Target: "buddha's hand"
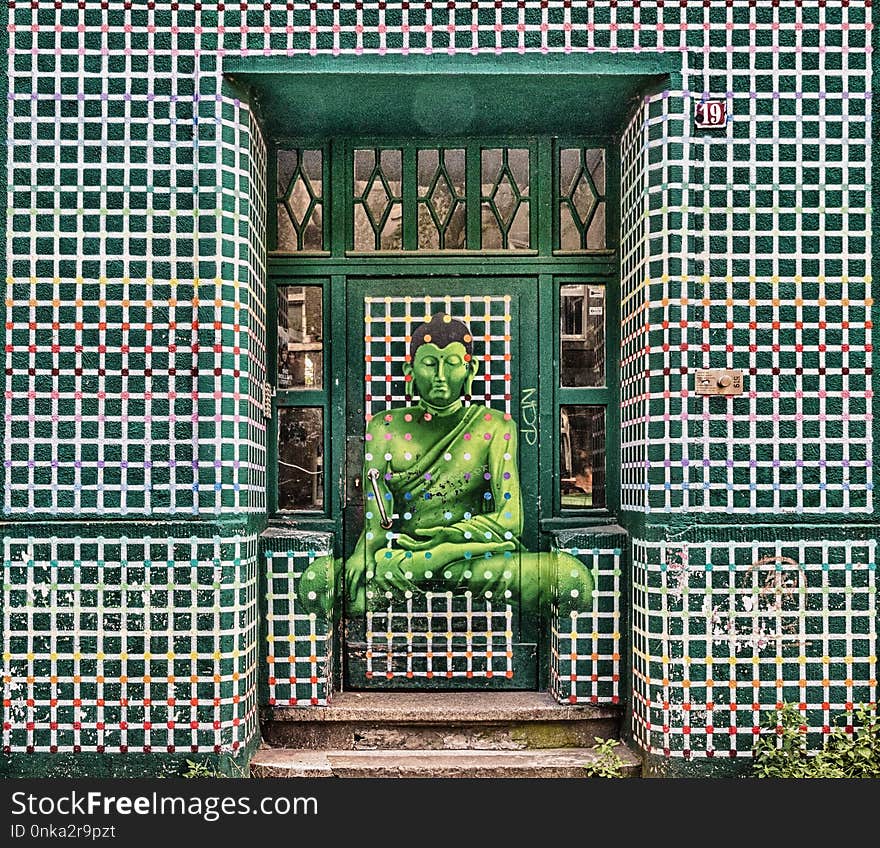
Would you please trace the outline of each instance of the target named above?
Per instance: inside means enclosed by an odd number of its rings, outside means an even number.
[[[415,593],[424,591],[425,581],[451,581],[448,588],[453,588],[461,582],[462,575],[473,558],[480,558],[487,554],[498,554],[507,550],[514,550],[514,543],[507,541],[502,543],[470,542],[465,546],[455,543],[440,543],[431,545],[429,550],[382,549],[375,554],[375,567],[372,574],[368,576],[368,589],[387,597],[389,592],[395,595],[409,591]],[[451,572],[446,573],[451,565]]]
[[[377,551],[374,558],[375,564],[372,576],[368,574],[368,583],[374,589],[383,594],[390,591],[396,593],[414,589],[418,580],[424,577],[425,562],[424,557],[420,557],[420,562],[416,561],[412,554],[400,549],[389,549]]]
[[[416,532],[420,538],[416,538],[407,534],[402,533],[398,534],[396,541],[400,548],[410,551],[423,551],[432,549],[441,544],[452,544],[462,542],[464,537],[461,531],[454,527],[442,526],[419,528]]]

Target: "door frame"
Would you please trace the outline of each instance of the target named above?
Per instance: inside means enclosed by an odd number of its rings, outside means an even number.
[[[537,477],[542,510],[537,519],[537,537],[540,550],[549,549],[551,531],[613,524],[619,511],[620,486],[619,445],[619,270],[615,254],[602,256],[552,256],[470,257],[456,256],[443,263],[443,274],[465,278],[486,277],[537,278],[537,383],[539,387],[538,431],[554,435],[539,441]],[[556,430],[559,403],[558,306],[560,285],[576,280],[606,285],[607,322],[608,388],[606,508],[563,514],[554,508],[556,470],[559,462]],[[277,313],[276,292],[277,286],[321,281],[324,285],[325,371],[325,493],[323,513],[270,513],[271,524],[332,533],[335,557],[343,556],[348,401],[345,381],[333,376],[347,373],[349,358],[347,305],[350,280],[367,278],[410,279],[424,275],[425,256],[399,256],[370,259],[348,257],[338,261],[315,257],[288,257],[273,259],[268,268],[270,316]],[[549,686],[550,650],[550,610],[541,608],[538,621],[538,689],[543,690]],[[277,443],[278,397],[273,400],[273,416],[267,423],[268,468],[267,485],[271,489],[277,479]],[[334,687],[343,687],[343,621],[339,604],[334,615]],[[270,317],[267,338],[267,360],[277,362],[275,319]]]

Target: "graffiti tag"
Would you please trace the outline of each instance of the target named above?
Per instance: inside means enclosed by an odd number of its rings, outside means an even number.
[[[526,442],[529,446],[533,446],[537,443],[538,437],[537,418],[538,420],[538,400],[536,388],[524,388],[521,393],[520,414],[520,430]]]

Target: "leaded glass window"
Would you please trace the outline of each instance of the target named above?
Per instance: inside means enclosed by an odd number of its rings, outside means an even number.
[[[564,251],[600,250],[606,248],[606,163],[605,150],[600,148],[584,148],[564,147],[559,150],[558,221],[559,247]]]
[[[465,149],[420,149],[418,153],[418,245],[420,249],[463,249],[466,245],[466,196]]]
[[[399,250],[403,248],[402,235],[402,152],[397,149],[356,149],[354,153],[354,249],[359,251],[382,250]]]
[[[287,253],[322,251],[324,247],[323,151],[319,149],[278,148],[276,159],[276,175],[277,251]]]
[[[530,158],[528,149],[510,148],[489,148],[481,152],[482,250],[504,250],[527,249],[531,246],[530,231]]]

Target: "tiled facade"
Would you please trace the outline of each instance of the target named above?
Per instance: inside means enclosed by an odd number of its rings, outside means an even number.
[[[779,540],[748,539],[737,533],[715,540],[634,543],[633,624],[634,735],[645,751],[680,757],[732,757],[748,755],[768,709],[785,702],[796,704],[803,713],[811,745],[818,746],[840,716],[852,716],[859,705],[876,701],[877,659],[876,539],[845,538],[831,541],[796,537]]]
[[[782,698],[797,700],[816,734],[859,699],[876,701],[876,515],[873,490],[872,198],[871,194],[872,12],[870,0],[454,0],[448,3],[301,2],[227,3],[114,0],[11,0],[7,5],[7,101],[3,468],[4,751],[226,750],[256,738],[258,561],[273,579],[276,556],[257,552],[266,501],[266,453],[262,390],[265,374],[265,144],[245,95],[222,77],[229,58],[379,54],[393,64],[408,55],[522,53],[675,58],[669,90],[646,96],[621,141],[621,524],[631,532],[632,592],[616,611],[632,609],[631,668],[634,735],[650,753],[669,758],[749,751],[756,715]],[[799,650],[783,638],[761,646],[764,574],[794,574],[799,593],[784,591],[776,622],[798,621]],[[728,401],[693,396],[692,370],[708,366],[744,369],[745,393]],[[732,116],[725,130],[708,133],[693,128],[694,106],[705,97],[725,99]],[[580,689],[574,695],[616,697],[614,687]]]

